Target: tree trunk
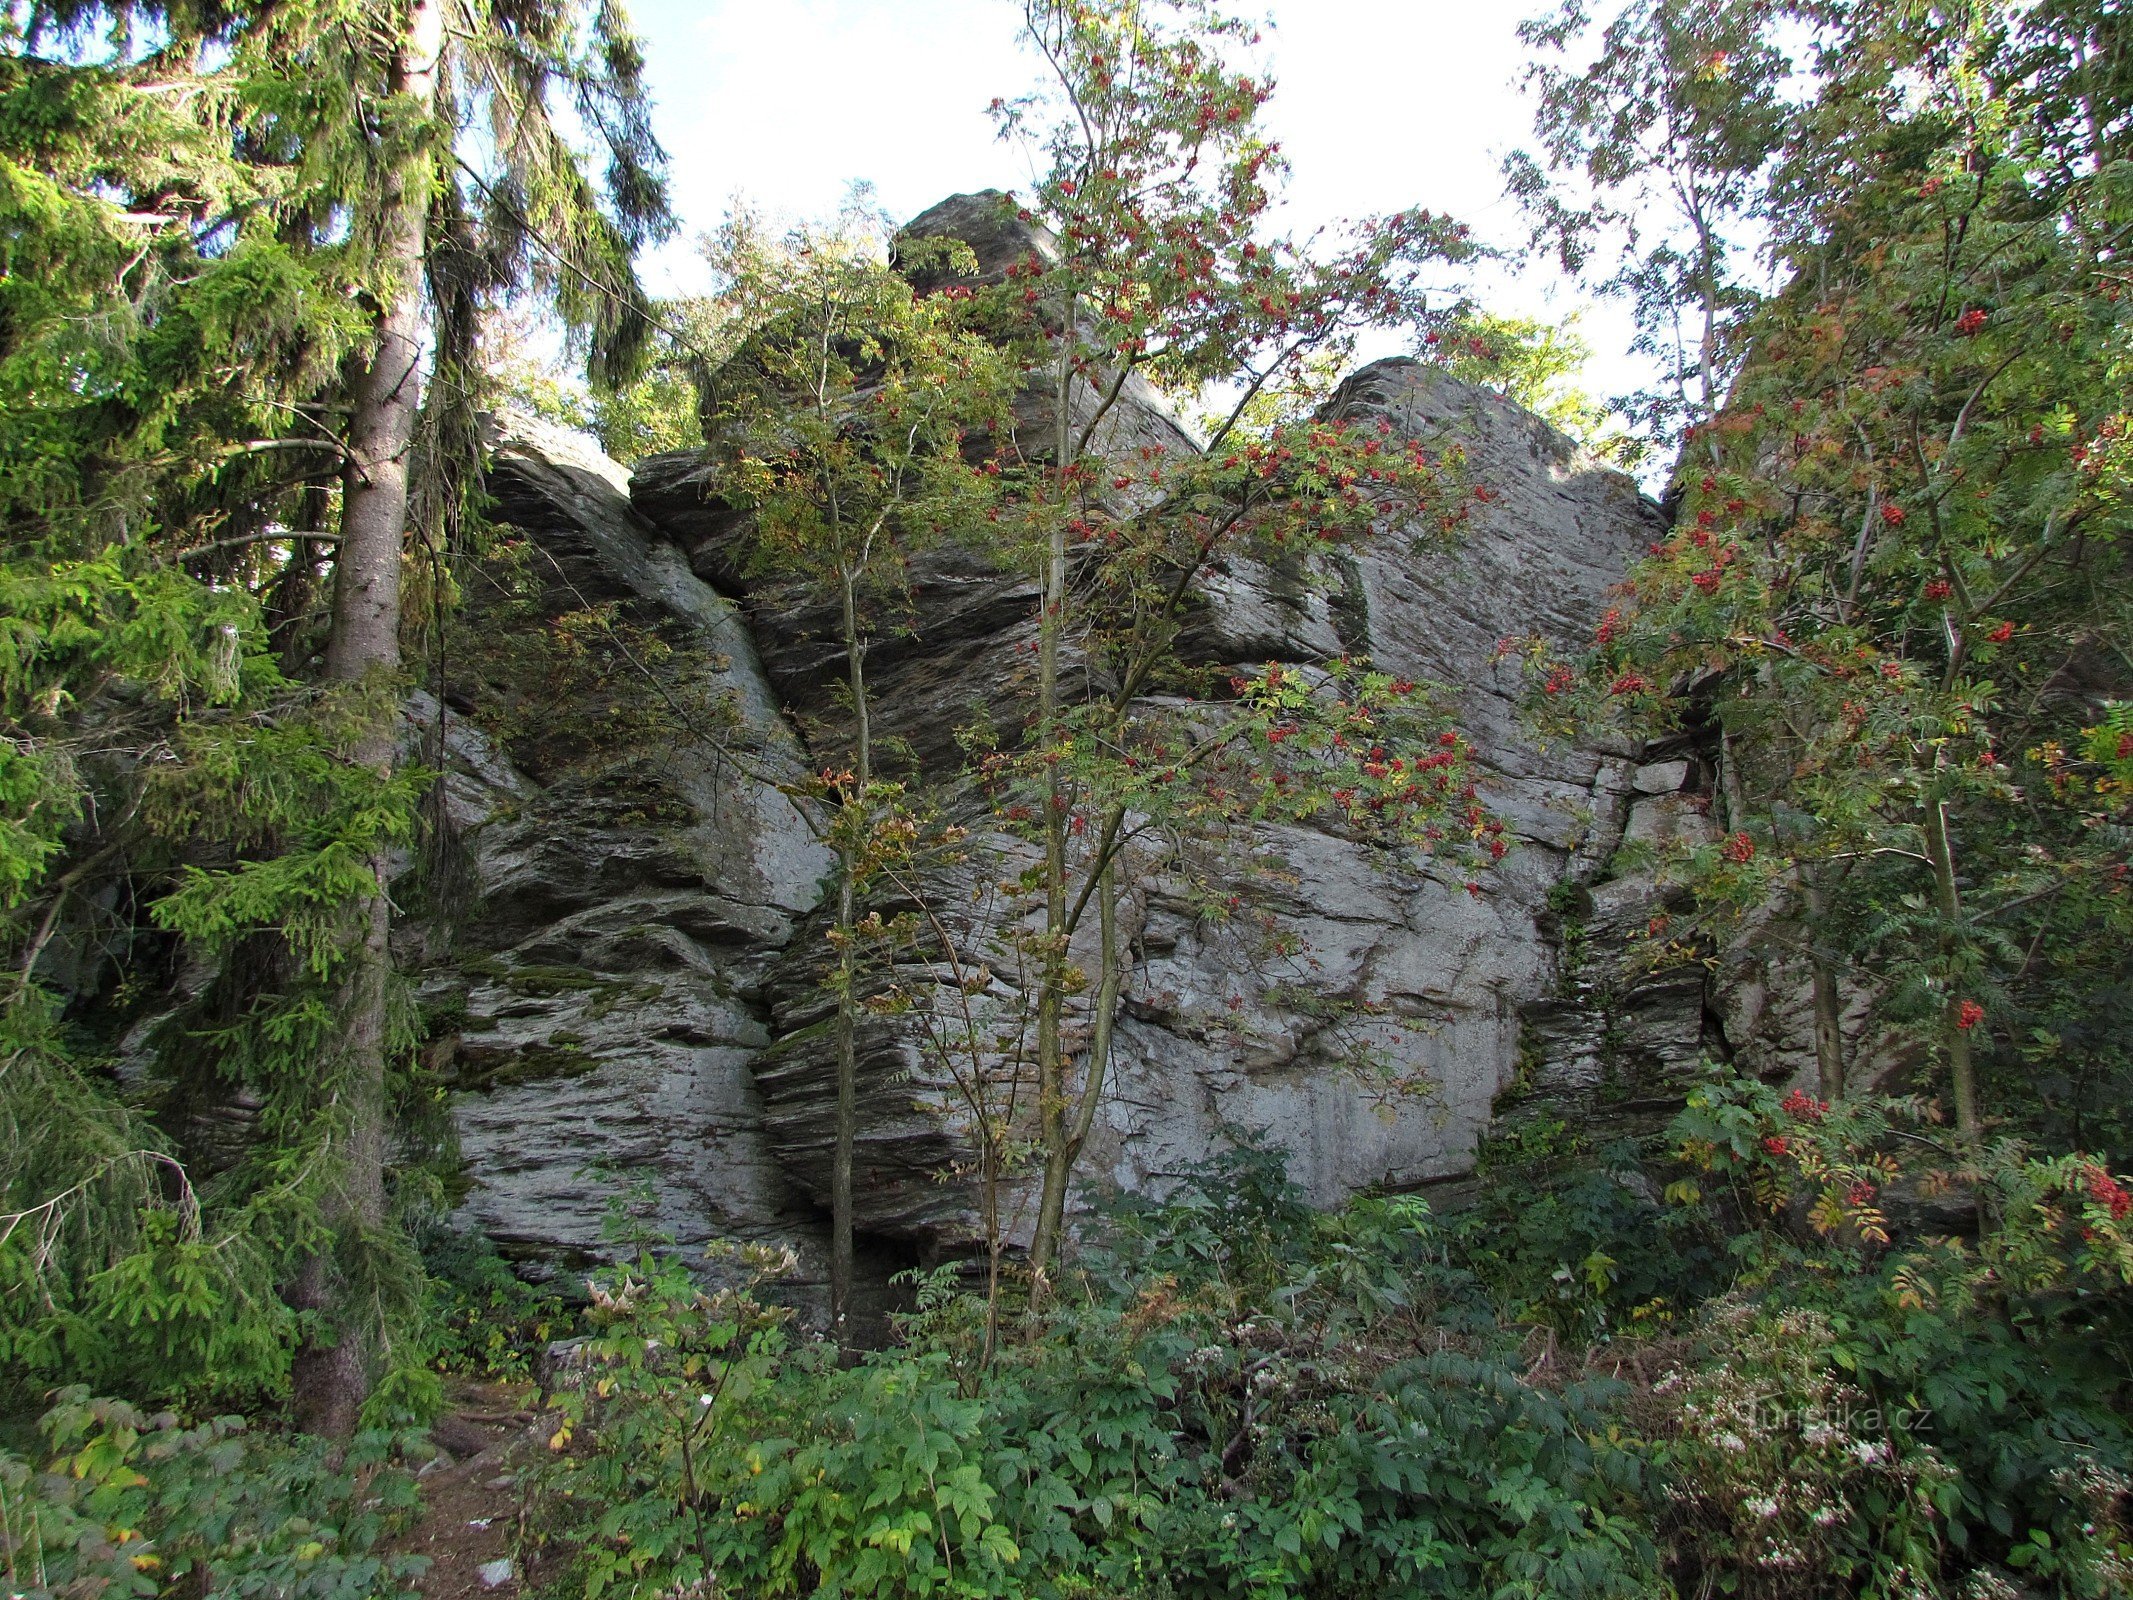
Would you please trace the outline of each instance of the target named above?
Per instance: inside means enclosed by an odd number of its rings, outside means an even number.
[[[1047,1146],[1039,1212],[1038,1230],[1055,1244],[1061,1235],[1070,1174],[1092,1129],[1106,1080],[1123,970],[1118,941],[1116,875],[1115,866],[1105,866],[1098,886],[1100,971],[1093,1004],[1091,1042],[1086,1056],[1084,1084],[1060,1143]]]
[[[1958,1133],[1967,1141],[1974,1141],[1982,1131],[1969,1030],[1963,1026],[1962,1009],[1965,999],[1951,980],[1943,1014],[1943,1035],[1948,1056]],[[1928,856],[1932,866],[1938,908],[1952,939],[1962,911],[1944,804],[1937,796],[1926,804],[1924,829]]]
[[[840,935],[835,1019],[835,1099],[831,1183],[832,1227],[830,1270],[830,1337],[841,1345],[846,1335],[854,1264],[853,1177],[856,1130],[856,963],[851,941],[856,919],[856,898],[853,881],[855,855],[849,847],[840,851],[840,879],[837,920]]]
[[[1719,749],[1719,790],[1724,809],[1724,826],[1726,831],[1737,832],[1745,829],[1748,811],[1744,785],[1730,732],[1721,725]]]
[[[854,792],[846,799],[845,836],[840,852],[840,883],[838,904],[839,974],[836,1014],[836,1073],[832,1168],[831,1337],[841,1342],[846,1334],[854,1264],[853,1178],[856,1135],[856,1021],[858,966],[854,938],[857,921],[856,877],[868,829],[871,775],[871,731],[857,608],[856,574],[848,569],[842,575],[842,603],[849,682],[854,714]]]
[[[1807,942],[1811,979],[1815,1049],[1821,1098],[1833,1104],[1844,1097],[1846,1069],[1842,1025],[1842,1002],[1835,971],[1822,938],[1827,915],[1827,901],[1818,870],[1803,864],[1800,871],[1804,907],[1808,915]]]
[[[408,505],[409,456],[416,426],[423,325],[422,282],[434,165],[423,152],[388,174],[380,200],[378,255],[382,294],[375,356],[355,383],[326,675],[334,683],[363,686],[370,697],[352,758],[389,776],[397,753],[401,560]],[[320,1212],[332,1241],[304,1265],[291,1298],[323,1324],[295,1358],[293,1409],[300,1427],[340,1438],[354,1431],[383,1347],[373,1296],[347,1280],[345,1269],[385,1223],[386,1065],[392,912],[386,881],[391,861],[382,849],[371,861],[376,886],[356,909],[340,996],[341,1039],[322,1107],[341,1143]],[[413,0],[391,74],[393,90],[423,119],[433,111],[443,20],[440,0]]]
[[[1057,766],[1048,767],[1044,808],[1046,918],[1041,950],[1036,1040],[1040,1134],[1046,1157],[1046,1200],[1040,1206],[1029,1257],[1034,1294],[1041,1296],[1057,1244],[1057,1223],[1049,1195],[1055,1158],[1067,1142],[1062,1025],[1063,986],[1068,953],[1067,906],[1067,827],[1064,786]],[[1065,617],[1067,560],[1065,510],[1073,489],[1069,474],[1072,437],[1071,403],[1076,314],[1073,295],[1068,293],[1062,323],[1054,399],[1054,467],[1063,501],[1052,521],[1044,578],[1040,625],[1037,736],[1047,746],[1055,736],[1060,705],[1060,646]]]
[[[980,1359],[981,1370],[990,1368],[997,1350],[1004,1242],[1000,1223],[999,1196],[1001,1177],[994,1134],[988,1123],[981,1121],[979,1133],[984,1141],[981,1172],[983,1183],[983,1209],[986,1232],[986,1280],[984,1330]]]

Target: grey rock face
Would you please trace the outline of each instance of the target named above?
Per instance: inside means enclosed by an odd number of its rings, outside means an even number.
[[[951,546],[919,555],[902,599],[876,602],[866,669],[876,709],[876,729],[886,751],[907,750],[918,767],[937,776],[955,772],[962,758],[956,730],[989,721],[1000,738],[1016,737],[1032,680],[1029,655],[1018,647],[1034,641],[1037,586],[1032,578]],[[749,570],[747,512],[717,499],[717,475],[694,451],[654,456],[639,465],[630,485],[638,511],[672,537],[696,573],[741,600],[759,644],[766,678],[801,727],[813,730],[817,743],[834,744],[841,724],[839,695],[845,672],[839,607],[804,583],[769,579]]]
[[[1230,1130],[1261,1127],[1292,1154],[1292,1174],[1322,1204],[1371,1183],[1405,1187],[1465,1171],[1499,1096],[1543,1078],[1586,1111],[1613,1079],[1636,1080],[1651,1063],[1693,1063],[1701,1024],[1701,984],[1687,1006],[1645,1007],[1646,1048],[1620,1061],[1549,1022],[1556,1007],[1582,1016],[1548,908],[1552,890],[1597,871],[1623,835],[1632,768],[1617,752],[1543,744],[1520,717],[1518,666],[1498,661],[1498,640],[1538,632],[1562,649],[1590,639],[1611,585],[1659,530],[1659,511],[1625,478],[1580,457],[1570,442],[1515,406],[1409,361],[1367,367],[1344,385],[1333,407],[1352,420],[1389,420],[1397,436],[1464,450],[1468,478],[1491,493],[1455,555],[1418,555],[1414,529],[1383,528],[1321,586],[1234,560],[1208,584],[1196,648],[1216,662],[1313,661],[1339,651],[1368,656],[1379,668],[1448,687],[1486,771],[1481,796],[1517,841],[1494,870],[1474,873],[1388,862],[1358,843],[1300,829],[1265,839],[1263,849],[1292,875],[1278,910],[1302,930],[1314,993],[1368,1009],[1368,1024],[1330,1030],[1282,1003],[1282,986],[1227,977],[1221,952],[1185,906],[1158,908],[1147,943],[1164,947],[1136,976],[1106,1152],[1114,1181],[1142,1185],[1211,1150]],[[1427,1084],[1421,1093],[1384,1094],[1385,1077]]]
[[[1038,586],[1031,573],[1008,568],[967,549],[944,546],[916,558],[901,600],[876,605],[866,669],[877,707],[876,727],[888,751],[905,750],[919,769],[935,777],[954,775],[963,763],[957,730],[986,723],[1000,740],[1018,738],[1033,684]],[[698,575],[745,602],[770,682],[816,741],[835,740],[843,671],[839,606],[806,584],[769,578],[751,569],[747,510],[722,498],[718,471],[700,451],[651,456],[632,475],[629,492],[638,511],[674,540]],[[1051,252],[1049,235],[1016,219],[1003,196],[991,191],[951,197],[907,225],[904,240],[957,239],[969,244],[976,258],[976,276],[953,278],[943,267],[913,273],[921,290],[949,282],[996,283],[1011,262]],[[1135,372],[1097,423],[1094,447],[1116,458],[1153,448],[1172,454],[1195,451],[1198,443]],[[1034,383],[1015,400],[1017,446],[1032,460],[1050,459],[1056,398],[1047,384]],[[1096,419],[1103,399],[1097,383],[1078,377],[1069,390],[1069,424],[1078,432]]]
[[[1543,745],[1520,718],[1518,667],[1497,663],[1498,640],[1539,630],[1565,649],[1591,636],[1609,586],[1658,530],[1658,512],[1626,479],[1579,458],[1568,442],[1513,406],[1407,361],[1367,368],[1342,391],[1341,408],[1442,448],[1456,441],[1492,496],[1459,555],[1418,559],[1414,531],[1388,527],[1331,574],[1278,573],[1239,559],[1204,583],[1191,649],[1209,663],[1312,662],[1344,651],[1449,687],[1488,768],[1483,797],[1515,834],[1518,848],[1485,873],[1401,859],[1311,828],[1268,828],[1195,875],[1198,892],[1161,857],[1136,862],[1123,921],[1133,955],[1102,1115],[1082,1170],[1088,1182],[1152,1189],[1247,1131],[1264,1131],[1291,1154],[1293,1177],[1324,1204],[1367,1184],[1413,1185],[1465,1171],[1498,1096],[1537,1071],[1582,1111],[1653,1064],[1669,1075],[1695,1061],[1703,1023],[1701,975],[1661,985],[1632,1008],[1637,1028],[1625,1052],[1620,1029],[1545,1027],[1551,1006],[1583,1017],[1543,918],[1556,885],[1599,869],[1633,816],[1634,765],[1618,753]],[[940,1249],[964,1248],[981,1234],[973,1186],[939,1181],[944,1168],[970,1162],[966,1092],[912,1021],[870,1024],[862,1054],[858,1201],[862,1228]],[[793,945],[772,979],[775,1045],[755,1062],[768,1139],[786,1168],[813,1194],[828,1188],[831,1065],[812,941]],[[1034,635],[1032,591],[1002,588],[960,613],[925,597],[895,666],[873,675],[888,716],[909,723],[942,711],[916,684],[982,681],[1021,701],[1017,645]],[[956,926],[959,959],[994,969],[990,1018],[1013,1018],[1022,999],[998,933],[1022,908],[1000,897]],[[1207,916],[1209,881],[1301,935],[1301,949],[1271,958],[1250,920]],[[743,586],[742,599],[761,636],[789,640],[805,630],[787,591]],[[934,891],[940,907],[970,905],[1020,866],[1009,850]],[[779,686],[813,697],[835,668],[787,646]],[[639,478],[638,506],[663,505],[681,463],[656,459]],[[1028,1226],[1028,1196],[1011,1192],[1009,1236]]]
[[[1709,836],[1708,776],[1694,759],[1540,740],[1520,715],[1520,673],[1497,643],[1537,633],[1567,652],[1589,639],[1626,564],[1662,531],[1659,508],[1523,410],[1412,361],[1385,361],[1358,372],[1335,398],[1339,413],[1463,455],[1468,479],[1489,489],[1453,555],[1391,525],[1315,573],[1234,559],[1200,584],[1188,648],[1206,665],[1313,664],[1344,653],[1446,688],[1485,768],[1481,795],[1516,843],[1492,868],[1401,858],[1313,827],[1268,827],[1192,867],[1151,846],[1131,860],[1120,915],[1130,955],[1108,1088],[1081,1174],[1084,1186],[1152,1189],[1251,1130],[1289,1151],[1294,1178],[1325,1204],[1368,1184],[1410,1186],[1464,1173],[1492,1116],[1523,1099],[1581,1118],[1656,1114],[1705,1052],[1736,1035],[1774,1071],[1794,1071],[1799,1032],[1788,973],[1743,974],[1712,992],[1699,966],[1648,972],[1629,956],[1677,891],[1663,878],[1665,847]],[[614,1184],[577,1175],[591,1161],[651,1184],[655,1220],[686,1241],[721,1235],[785,1241],[819,1265],[833,1098],[818,903],[831,863],[780,786],[835,753],[836,620],[801,587],[749,571],[746,517],[698,455],[655,456],[627,477],[583,440],[514,416],[499,425],[492,490],[525,546],[474,611],[469,660],[449,673],[448,798],[472,885],[426,990],[460,1083],[457,1118],[475,1184],[468,1209],[494,1235],[528,1252],[591,1252]],[[882,732],[933,777],[960,770],[954,728],[980,715],[1013,738],[1028,707],[1036,590],[1028,576],[945,550],[927,558],[868,665]],[[910,1016],[871,1018],[862,1032],[857,1200],[861,1233],[922,1251],[964,1250],[983,1237],[966,1085]],[[928,890],[964,970],[986,973],[971,1002],[978,1034],[1014,1018],[1023,998],[1005,936],[1029,911],[1004,887],[1024,865],[1014,840],[983,838]],[[984,196],[959,196],[909,230],[966,238],[988,275],[1043,242]],[[1131,391],[1110,425],[1117,449],[1197,447],[1148,393]],[[916,957],[894,977],[916,993],[952,991],[940,960]],[[1029,1196],[1010,1185],[1001,1222],[1010,1240],[1027,1236]],[[1260,915],[1300,934],[1300,947],[1271,950]],[[1044,396],[1029,394],[1029,437],[1045,438]]]
[[[467,858],[469,892],[448,910],[454,938],[424,989],[455,1078],[458,1135],[474,1181],[467,1211],[504,1246],[548,1256],[597,1253],[607,1206],[633,1184],[649,1189],[649,1221],[688,1244],[720,1235],[785,1241],[815,1263],[821,1227],[764,1151],[749,1058],[768,1041],[759,989],[763,969],[816,900],[829,860],[778,785],[802,759],[735,610],[629,507],[624,474],[582,437],[510,414],[496,423],[490,484],[501,518],[526,537],[519,564],[487,573],[512,592],[471,594],[469,659],[452,670],[453,696],[473,714],[446,716],[446,801]],[[532,675],[554,653],[566,702]],[[593,668],[571,675],[581,647]]]

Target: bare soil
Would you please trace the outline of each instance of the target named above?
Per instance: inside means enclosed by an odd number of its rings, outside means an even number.
[[[446,1454],[420,1475],[423,1509],[418,1523],[393,1543],[395,1551],[427,1557],[432,1564],[417,1585],[425,1600],[517,1600],[523,1589],[516,1556],[521,1540],[525,1502],[520,1475],[545,1449],[547,1423],[536,1409],[534,1385],[447,1380],[447,1411],[432,1425],[431,1438]],[[491,1584],[480,1569],[500,1561],[512,1562],[510,1574]]]

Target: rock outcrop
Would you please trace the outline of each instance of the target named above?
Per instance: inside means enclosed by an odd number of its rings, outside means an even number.
[[[1239,1129],[1267,1129],[1291,1154],[1292,1175],[1322,1204],[1367,1185],[1407,1187],[1463,1172],[1500,1096],[1517,1088],[1599,1088],[1587,1064],[1534,1050],[1529,1018],[1556,997],[1564,978],[1546,913],[1562,888],[1598,874],[1629,822],[1632,763],[1625,751],[1545,744],[1519,715],[1520,667],[1500,659],[1499,641],[1538,634],[1567,649],[1589,638],[1626,563],[1659,533],[1659,512],[1628,479],[1581,457],[1568,440],[1515,406],[1408,360],[1370,366],[1343,385],[1332,406],[1346,418],[1390,422],[1395,436],[1462,450],[1467,477],[1490,492],[1456,553],[1444,558],[1404,527],[1382,528],[1319,587],[1240,559],[1209,582],[1198,648],[1219,662],[1314,661],[1343,652],[1448,689],[1485,769],[1482,797],[1514,835],[1516,848],[1486,873],[1384,862],[1364,845],[1295,828],[1264,841],[1292,875],[1278,910],[1303,931],[1313,999],[1350,1002],[1377,1015],[1363,1026],[1319,1027],[1312,1008],[1284,1005],[1285,984],[1240,984],[1188,904],[1159,904],[1144,940],[1154,954],[1137,979],[1123,1029],[1119,1088],[1108,1117],[1110,1176],[1123,1185],[1149,1184]],[[1625,1083],[1696,1057],[1701,1002],[1655,1023],[1645,1056],[1608,1062],[1607,1073]],[[1375,1086],[1383,1076],[1426,1079],[1429,1093],[1385,1098]],[[1241,997],[1246,1028],[1225,1028]]]
[[[1002,740],[1017,737],[1034,667],[1027,647],[1036,637],[1037,589],[1029,573],[1003,568],[967,550],[944,546],[915,557],[901,610],[878,618],[866,665],[877,708],[876,731],[886,749],[903,751],[931,777],[952,776],[963,764],[957,731],[987,721]],[[750,567],[746,513],[723,498],[717,469],[701,451],[656,455],[638,464],[630,483],[636,509],[673,539],[699,575],[745,603],[770,681],[803,727],[834,727],[842,695],[841,615],[832,597],[806,583],[765,577]],[[996,193],[955,196],[914,219],[903,232],[910,239],[958,239],[971,246],[975,271],[954,280],[967,284],[997,282],[1011,263],[1050,252],[1049,235],[1014,220]],[[1081,378],[1070,389],[1069,422],[1077,431],[1095,422],[1094,448],[1120,459],[1149,448],[1173,454],[1195,451],[1199,442],[1168,412],[1143,377],[1130,373],[1107,410],[1095,383]],[[1017,446],[1033,460],[1050,458],[1055,400],[1047,385],[1034,384],[1015,398]],[[920,286],[949,281],[945,267],[914,274]]]
[[[691,572],[675,547],[630,509],[626,474],[587,440],[520,415],[498,418],[490,480],[498,514],[524,541],[480,569],[463,641],[451,641],[443,740],[448,808],[465,855],[464,892],[443,909],[450,943],[434,960],[422,995],[453,1081],[459,1140],[472,1178],[468,1212],[506,1248],[550,1257],[597,1253],[610,1205],[632,1195],[641,1220],[687,1243],[723,1236],[788,1242],[814,1267],[821,1227],[764,1149],[748,1060],[768,1043],[762,974],[818,898],[830,860],[781,788],[802,757],[733,605]]]
[[[523,542],[489,565],[495,595],[474,597],[473,644],[453,670],[445,749],[470,890],[426,988],[439,1050],[451,1053],[475,1219],[526,1252],[594,1251],[606,1201],[629,1180],[649,1181],[656,1221],[684,1240],[719,1235],[781,1240],[819,1260],[832,1097],[817,906],[830,863],[785,788],[832,715],[842,665],[830,616],[801,588],[748,570],[745,518],[698,455],[656,456],[628,475],[581,439],[513,417],[500,424],[491,488]],[[1206,664],[1316,663],[1342,653],[1447,689],[1486,769],[1482,794],[1517,846],[1487,871],[1403,859],[1310,827],[1265,828],[1226,866],[1304,942],[1273,961],[1159,857],[1137,860],[1123,914],[1131,951],[1110,1088],[1082,1175],[1092,1187],[1154,1188],[1250,1129],[1288,1150],[1294,1177],[1321,1203],[1370,1185],[1408,1187],[1464,1173],[1493,1114],[1524,1098],[1585,1118],[1656,1110],[1732,1024],[1789,1044],[1780,999],[1711,991],[1700,966],[1647,974],[1625,960],[1668,891],[1635,843],[1660,844],[1707,830],[1708,771],[1691,755],[1542,741],[1520,715],[1520,672],[1498,641],[1537,634],[1568,650],[1590,638],[1611,586],[1664,525],[1659,507],[1520,408],[1413,361],[1384,361],[1349,379],[1333,406],[1439,449],[1458,444],[1470,479],[1489,488],[1454,555],[1422,554],[1413,530],[1391,525],[1313,574],[1234,559],[1200,583],[1189,647]],[[879,727],[932,777],[958,770],[955,728],[981,715],[1011,737],[1027,707],[1036,591],[1027,575],[945,549],[912,573],[907,612],[869,658]],[[890,1256],[966,1249],[978,1234],[963,1091],[906,1017],[870,1021],[862,1048],[858,1226]],[[1015,845],[984,840],[934,902],[967,960],[995,967],[987,1003],[1003,1014],[1017,997],[998,957]],[[912,226],[968,239],[985,273],[1042,244],[980,197],[958,197]],[[1197,448],[1148,392],[1132,392],[1113,423],[1119,448]]]

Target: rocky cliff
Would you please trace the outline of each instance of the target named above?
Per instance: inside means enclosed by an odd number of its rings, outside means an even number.
[[[463,638],[447,642],[450,691],[440,717],[448,804],[465,865],[422,991],[439,1060],[458,1087],[455,1123],[473,1183],[466,1208],[504,1247],[543,1257],[597,1252],[610,1201],[632,1187],[644,1193],[643,1219],[688,1243],[723,1235],[808,1245],[818,1228],[765,1146],[749,1062],[769,1041],[759,989],[765,969],[819,898],[830,860],[781,788],[803,757],[734,605],[691,572],[672,542],[630,510],[626,473],[588,440],[519,415],[497,418],[489,490],[513,537],[478,571]]]
[[[498,420],[491,485],[511,537],[489,563],[441,717],[467,889],[427,956],[435,1048],[452,1066],[474,1219],[525,1252],[591,1251],[618,1183],[647,1184],[655,1219],[678,1236],[776,1238],[819,1260],[831,1101],[814,911],[829,864],[787,791],[841,668],[828,625],[798,590],[752,579],[741,557],[742,523],[698,457],[654,457],[629,475],[581,438],[508,416]],[[1531,1099],[1585,1118],[1655,1110],[1728,1029],[1766,1037],[1772,1071],[1788,1070],[1789,1028],[1767,982],[1711,989],[1700,966],[1649,974],[1623,960],[1666,892],[1618,848],[1707,830],[1708,771],[1696,754],[1543,742],[1520,717],[1518,663],[1500,660],[1499,640],[1538,633],[1567,649],[1590,637],[1609,587],[1663,526],[1659,508],[1530,414],[1413,361],[1382,361],[1350,378],[1333,405],[1439,448],[1456,441],[1488,496],[1455,557],[1420,556],[1410,531],[1394,525],[1316,574],[1233,561],[1201,584],[1191,648],[1210,664],[1311,663],[1343,652],[1448,688],[1485,765],[1485,795],[1517,846],[1484,874],[1389,859],[1354,840],[1306,828],[1266,829],[1235,867],[1305,941],[1284,965],[1253,954],[1160,859],[1143,862],[1125,908],[1132,951],[1110,1087],[1084,1180],[1145,1189],[1248,1130],[1263,1130],[1291,1154],[1293,1175],[1322,1203],[1368,1185],[1411,1186],[1462,1173],[1495,1111]],[[1027,577],[948,551],[915,573],[905,627],[869,661],[883,727],[936,777],[959,762],[951,731],[978,711],[1018,727],[1035,595]],[[968,1156],[954,1084],[934,1070],[906,1019],[872,1026],[862,1061],[858,1218],[881,1267],[970,1244],[977,1229],[970,1185],[944,1176]],[[979,961],[1009,908],[985,892],[999,865],[980,858],[947,903],[957,942]],[[962,198],[914,226],[968,235],[985,265],[1030,243],[982,232],[991,211]],[[1145,391],[1119,410],[1119,444],[1194,445]]]

